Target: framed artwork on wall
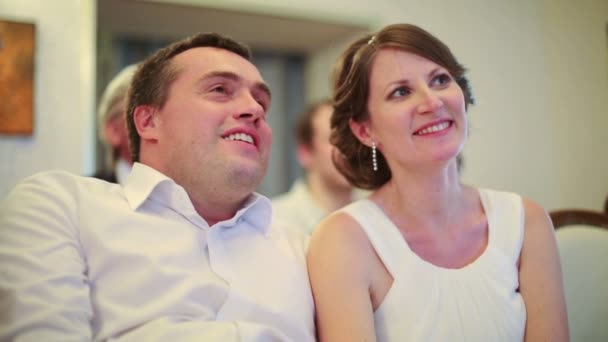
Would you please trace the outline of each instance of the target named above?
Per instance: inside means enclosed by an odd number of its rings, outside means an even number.
[[[35,25],[31,23],[26,23],[0,19],[0,135],[32,135],[34,119],[34,67],[35,45]]]

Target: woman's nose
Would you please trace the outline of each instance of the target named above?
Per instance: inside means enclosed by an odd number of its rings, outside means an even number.
[[[419,100],[418,108],[418,112],[422,114],[431,114],[436,112],[444,105],[440,97],[436,92],[436,91],[430,88],[425,86],[419,92],[418,100]]]

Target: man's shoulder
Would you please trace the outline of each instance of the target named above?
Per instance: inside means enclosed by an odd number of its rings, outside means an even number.
[[[92,179],[94,178],[81,176],[71,173],[67,171],[59,170],[50,170],[46,171],[42,171],[34,174],[30,176],[26,177],[17,184],[17,188],[26,185],[33,185],[56,186],[60,187],[62,186],[67,187],[80,184],[81,183],[86,183],[86,179]]]
[[[85,176],[79,175],[63,170],[51,170],[40,172],[25,178],[20,183],[49,183],[62,184],[66,186],[72,185],[75,186],[87,186],[105,188],[110,188],[116,185],[112,183],[109,183],[104,179],[92,176]]]
[[[77,175],[66,171],[55,170],[40,172],[25,178],[16,185],[6,198],[7,201],[13,198],[38,198],[47,200],[60,198],[64,199],[78,197],[83,194],[90,196],[114,192],[119,186],[96,178]]]
[[[18,234],[14,231],[24,232],[31,231],[52,231],[72,234],[79,229],[81,220],[95,221],[104,215],[109,215],[105,210],[109,204],[116,203],[115,199],[122,195],[119,185],[109,183],[93,178],[80,176],[63,171],[46,171],[35,174],[24,179],[3,199],[0,205],[0,226],[7,229],[2,234]]]

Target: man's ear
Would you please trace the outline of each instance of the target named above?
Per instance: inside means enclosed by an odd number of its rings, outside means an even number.
[[[157,140],[159,135],[158,129],[159,125],[159,121],[158,114],[156,107],[147,105],[142,105],[135,108],[133,115],[134,124],[137,131],[142,140]]]
[[[371,134],[371,130],[369,120],[364,122],[357,122],[351,119],[350,118],[349,123],[350,129],[360,142],[365,145],[371,147],[373,138]]]
[[[313,155],[312,148],[313,147],[302,144],[298,144],[297,149],[297,158],[300,164],[304,169],[309,170],[312,165]]]

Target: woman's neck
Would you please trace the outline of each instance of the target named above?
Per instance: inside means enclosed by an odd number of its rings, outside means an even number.
[[[418,169],[401,169],[396,172],[392,172],[392,179],[372,195],[372,199],[381,206],[386,213],[396,224],[400,222],[409,222],[408,226],[415,227],[444,227],[450,222],[462,217],[464,211],[470,203],[467,199],[466,193],[469,188],[461,184],[455,161],[441,167]]]

